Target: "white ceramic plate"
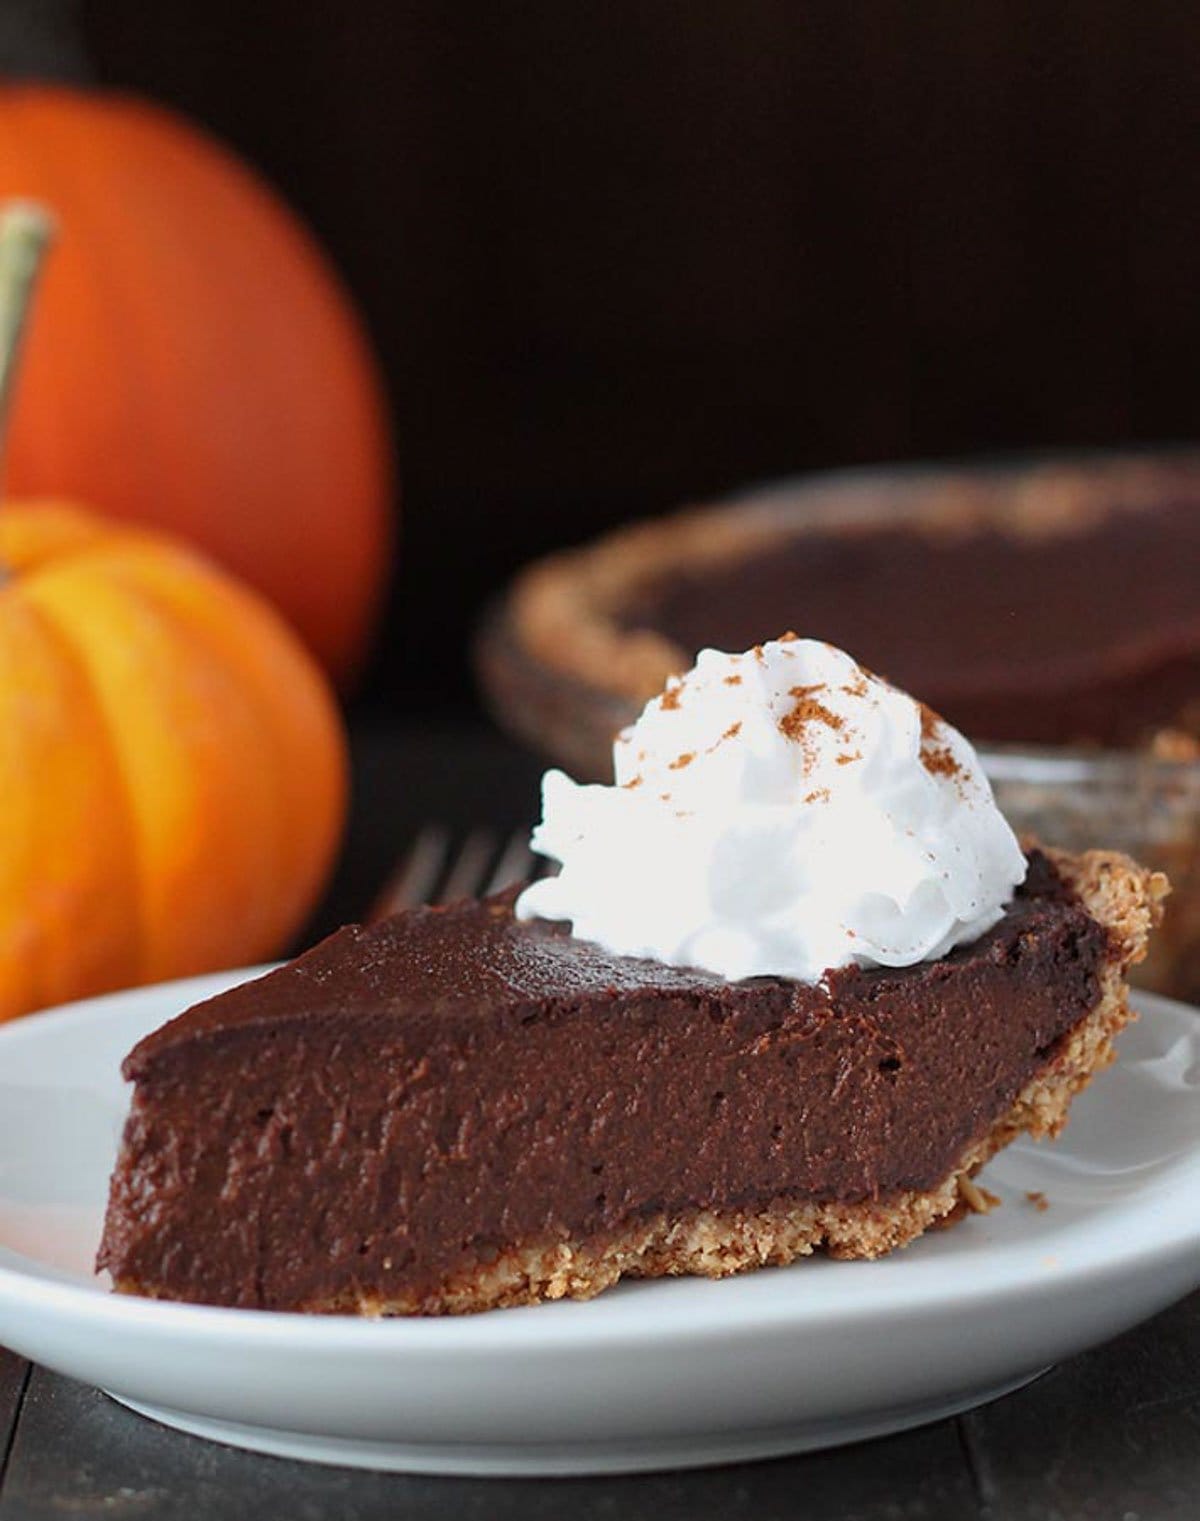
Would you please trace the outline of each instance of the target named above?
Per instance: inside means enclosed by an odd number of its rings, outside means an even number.
[[[1004,1205],[875,1263],[805,1262],[721,1282],[686,1280],[626,1284],[594,1300],[456,1318],[376,1322],[183,1306],[113,1296],[90,1269],[127,1094],[117,1072],[120,1058],[138,1037],[186,1005],[247,975],[231,974],[106,997],[0,1029],[0,1343],[110,1393],[163,1422],[238,1445],[305,1459],[417,1471],[485,1474],[582,1473],[705,1464],[834,1445],[935,1419],[1015,1387],[1042,1369],[1141,1320],[1200,1284],[1200,1012],[1144,995],[1142,1020],[1123,1036],[1122,1059],[1076,1105],[1069,1130],[1057,1144],[1012,1146],[983,1177]],[[1026,1192],[1044,1193],[1049,1208],[1037,1210]]]

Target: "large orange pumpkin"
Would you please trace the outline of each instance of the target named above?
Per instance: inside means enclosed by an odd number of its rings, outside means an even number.
[[[346,679],[362,656],[389,562],[392,483],[384,400],[373,360],[351,305],[316,243],[274,193],[229,152],[172,113],[131,98],[45,86],[0,87],[0,197],[30,197],[53,208],[59,231],[30,328],[9,436],[6,486],[12,498],[66,496],[109,514],[167,528],[200,545],[277,604],[335,676]]]
[[[345,750],[340,720],[324,676],[272,608],[194,553],[148,533],[115,527],[68,506],[52,503],[0,508],[0,797],[3,809],[3,848],[0,852],[0,1018],[106,989],[257,960],[278,950],[313,902],[339,838],[346,793]]]

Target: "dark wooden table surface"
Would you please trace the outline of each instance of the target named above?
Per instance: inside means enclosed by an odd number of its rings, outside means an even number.
[[[1200,1519],[1200,1293],[1113,1342],[1051,1371],[1026,1389],[975,1412],[893,1438],[798,1458],[689,1473],[583,1480],[466,1480],[384,1475],[298,1464],[203,1443],[140,1418],[93,1390],[0,1351],[0,1521],[99,1516],[161,1521],[287,1517],[293,1521],[372,1521],[376,1518],[463,1518],[493,1521],[571,1517],[578,1521],[704,1521],[708,1518],[826,1521],[1193,1521]],[[345,858],[310,935],[364,911],[414,830],[432,818],[461,831],[478,824],[507,828],[529,820],[536,801],[537,762],[476,728],[402,729],[380,725],[360,728],[355,737],[356,801]]]

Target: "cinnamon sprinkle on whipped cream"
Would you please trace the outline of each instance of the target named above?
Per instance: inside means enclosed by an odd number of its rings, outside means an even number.
[[[518,917],[571,920],[573,933],[619,953],[708,969],[729,979],[772,974],[815,983],[828,971],[848,964],[899,966],[934,959],[982,934],[998,920],[1025,872],[1025,860],[966,739],[934,713],[830,645],[789,635],[738,655],[705,649],[690,672],[670,682],[614,744],[614,786],[580,786],[557,770],[543,780],[543,818],[533,835],[534,849],[560,863],[561,871],[528,887],[517,902]]]

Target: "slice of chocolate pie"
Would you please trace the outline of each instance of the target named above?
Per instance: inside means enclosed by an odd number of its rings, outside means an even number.
[[[614,956],[542,922],[517,922],[510,897],[404,914],[369,929],[346,928],[289,966],[198,1006],[138,1044],[124,1066],[137,1088],[113,1185],[100,1261],[122,1291],[219,1305],[374,1314],[459,1312],[599,1292],[623,1275],[722,1274],[792,1260],[821,1246],[842,1257],[874,1257],[906,1242],[975,1194],[967,1179],[1016,1134],[1054,1135],[1073,1096],[1113,1056],[1112,1038],[1129,1017],[1122,974],[1143,953],[1159,887],[1126,859],[1098,852],[1076,859],[1033,854],[1029,877],[1004,919],[978,941],[935,962],[895,970],[844,968],[819,987],[769,978],[730,983],[713,974]]]
[[[1016,1134],[1056,1134],[1074,1094],[1113,1057],[1112,1039],[1128,1018],[1124,972],[1143,955],[1166,883],[1115,853],[1018,852],[955,732],[827,647],[785,640],[743,657],[718,657],[669,690],[630,738],[617,789],[548,784],[540,845],[564,861],[562,875],[526,891],[345,929],[287,966],[196,1007],[140,1042],[124,1063],[136,1090],[113,1182],[99,1261],[122,1291],[219,1305],[366,1314],[435,1314],[593,1295],[624,1276],[733,1273],[824,1249],[840,1257],[877,1257],[980,1198],[971,1176]],[[573,904],[589,938],[557,922]]]

